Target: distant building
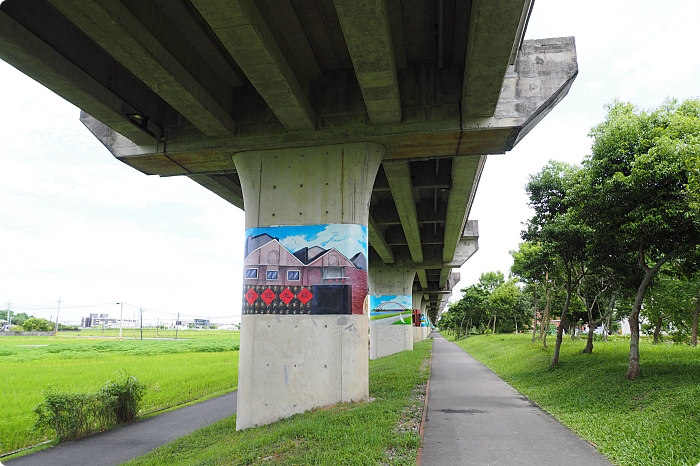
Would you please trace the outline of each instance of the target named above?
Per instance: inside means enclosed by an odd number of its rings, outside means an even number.
[[[206,319],[202,319],[194,318],[193,323],[195,328],[200,329],[209,328],[210,326],[210,320]]]
[[[113,327],[119,325],[119,320],[115,318],[110,318],[108,314],[101,314],[91,313],[89,316],[81,318],[81,322],[80,327],[84,328],[105,327]],[[129,327],[133,328],[137,327],[137,321],[132,319],[124,319],[121,327]]]

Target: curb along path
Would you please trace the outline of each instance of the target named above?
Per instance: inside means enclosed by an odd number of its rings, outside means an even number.
[[[422,466],[453,465],[463,464],[482,465],[561,466],[609,466],[613,464],[590,445],[522,395],[455,344],[434,333],[429,399],[421,462]],[[552,447],[543,450],[543,445]]]
[[[233,392],[182,408],[177,409],[120,427],[69,442],[12,460],[6,460],[2,463],[6,466],[115,466],[147,453],[160,446],[236,413],[237,392]]]

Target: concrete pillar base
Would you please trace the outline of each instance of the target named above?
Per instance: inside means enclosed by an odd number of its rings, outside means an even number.
[[[413,339],[414,343],[422,342],[424,338],[423,334],[422,327],[412,327],[413,331]]]
[[[411,325],[392,325],[370,324],[370,359],[374,360],[383,357],[403,351],[409,350],[413,350],[413,331]]]
[[[366,315],[243,315],[241,323],[241,342],[236,430],[240,430],[273,422],[310,409],[342,402],[360,401],[368,398],[368,369],[367,348],[368,320]]]

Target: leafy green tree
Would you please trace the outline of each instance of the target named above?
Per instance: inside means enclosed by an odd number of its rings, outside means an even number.
[[[554,262],[548,250],[544,249],[541,245],[536,243],[526,241],[520,244],[517,251],[509,251],[514,260],[511,269],[511,274],[532,287],[533,322],[532,337],[532,342],[535,341],[537,330],[537,324],[539,316],[538,309],[538,292],[541,287],[544,291],[545,306],[548,301],[549,285],[549,273],[554,267]],[[542,326],[544,326],[544,315],[542,315]]]
[[[693,181],[693,173],[689,170],[700,152],[700,100],[689,100],[680,104],[670,100],[651,112],[641,111],[630,104],[615,102],[609,106],[606,120],[591,130],[594,141],[591,155],[584,160],[585,175],[577,185],[577,194],[584,208],[580,212],[586,223],[595,233],[593,241],[598,260],[613,269],[622,281],[637,283],[636,292],[629,318],[631,333],[627,379],[635,379],[639,374],[639,316],[644,296],[654,277],[665,263],[692,250],[700,240],[700,216],[696,215],[689,186]]]
[[[8,321],[8,314],[10,314],[13,325],[17,325],[21,326],[25,320],[32,317],[23,312],[20,313],[8,312],[8,310],[0,310],[0,320]]]
[[[493,290],[489,296],[488,303],[491,316],[493,320],[493,333],[496,333],[497,318],[500,316],[502,319],[506,319],[513,313],[513,309],[516,305],[519,294],[519,290],[515,285],[514,281],[510,280],[507,282],[503,283]]]
[[[526,187],[529,198],[529,205],[534,211],[534,216],[526,223],[526,229],[521,235],[523,239],[538,243],[552,255],[556,257],[564,272],[564,281],[566,289],[566,297],[562,309],[551,366],[556,366],[559,361],[560,350],[564,331],[567,326],[567,318],[574,286],[587,272],[585,264],[588,256],[587,245],[590,234],[590,228],[581,222],[576,207],[576,199],[572,194],[573,189],[580,179],[580,168],[560,162],[551,161],[539,173],[530,177]]]
[[[42,318],[31,317],[24,322],[22,326],[23,330],[27,332],[48,332],[54,330],[54,324],[46,319]]]

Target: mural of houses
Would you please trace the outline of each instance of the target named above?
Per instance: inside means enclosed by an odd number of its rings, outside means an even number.
[[[334,247],[308,246],[292,252],[280,243],[279,239],[264,233],[256,236],[248,236],[246,243],[246,257],[244,263],[244,289],[243,314],[250,314],[362,314],[364,301],[367,294],[367,259],[363,253],[359,252],[349,259]]]

